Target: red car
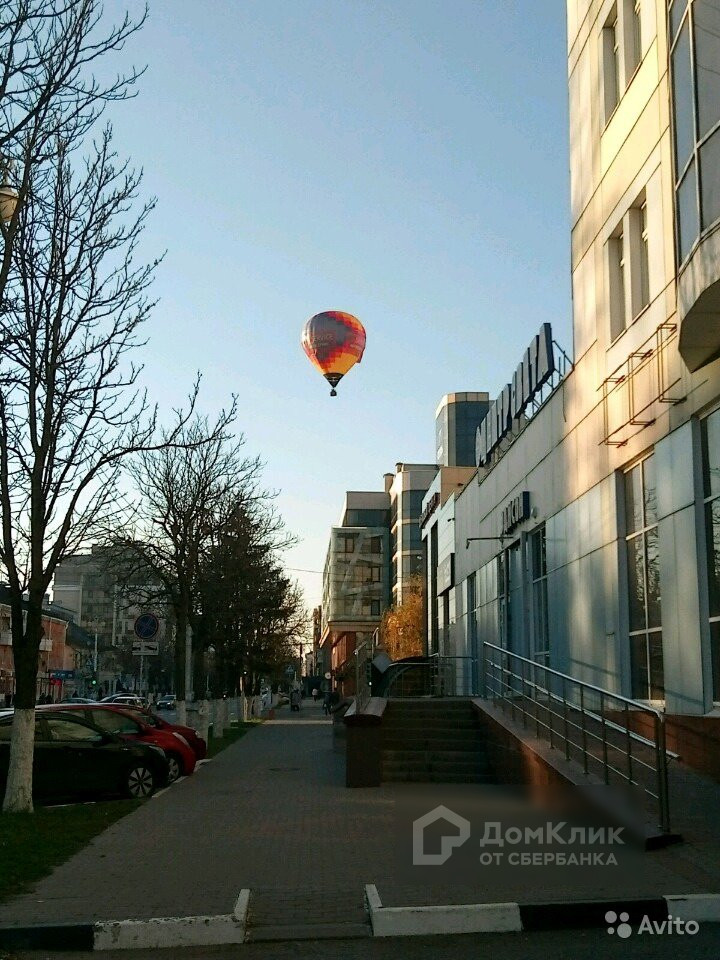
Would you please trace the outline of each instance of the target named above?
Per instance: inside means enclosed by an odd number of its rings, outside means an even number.
[[[129,708],[138,713],[144,723],[156,729],[177,733],[185,739],[195,754],[196,760],[206,759],[207,751],[207,743],[200,735],[198,731],[190,727],[169,722],[153,713],[147,708]]]
[[[182,775],[189,775],[194,771],[196,763],[196,755],[186,739],[176,731],[157,728],[147,723],[144,715],[125,706],[109,703],[96,703],[92,704],[69,704],[61,705],[63,711],[79,711],[102,730],[125,738],[156,745],[163,749],[168,761],[168,781],[172,783]],[[50,709],[59,710],[57,705]]]

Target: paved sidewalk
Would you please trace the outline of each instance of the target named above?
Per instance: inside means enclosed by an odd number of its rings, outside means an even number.
[[[464,800],[480,807],[487,820],[504,820],[506,825],[529,822],[527,816],[549,816],[514,799],[497,787],[391,784],[372,789],[347,789],[344,784],[344,756],[333,750],[331,722],[323,717],[321,705],[306,699],[299,713],[291,713],[287,707],[184,780],[117,823],[36,887],[33,892],[0,906],[0,924],[27,924],[231,913],[240,889],[251,888],[250,929],[271,925],[364,923],[364,884],[376,884],[384,906],[419,904],[557,900],[612,897],[646,897],[697,892],[720,893],[720,834],[710,816],[687,818],[687,844],[648,854],[617,846],[618,867],[505,868],[479,867],[477,836],[466,844],[474,866],[470,872],[411,867],[412,812]],[[710,783],[701,801],[704,805],[720,797],[720,788]]]

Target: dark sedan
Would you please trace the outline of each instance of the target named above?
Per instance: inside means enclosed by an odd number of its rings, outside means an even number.
[[[79,796],[87,797],[120,795],[137,798],[149,797],[158,787],[166,785],[168,777],[168,762],[162,750],[149,745],[129,742],[102,730],[79,715],[46,708],[36,713],[33,770],[33,795],[39,799],[48,800]],[[4,792],[8,771],[12,713],[0,715],[0,790]]]

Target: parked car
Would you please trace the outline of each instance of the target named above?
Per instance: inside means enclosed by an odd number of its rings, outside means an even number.
[[[159,698],[156,705],[156,709],[176,710],[176,699],[175,695],[169,694],[170,695],[165,695]]]
[[[101,703],[112,703],[120,705],[133,706],[147,706],[147,699],[135,694],[121,693],[123,694],[115,694],[102,698]]]
[[[39,799],[54,800],[75,797],[95,797],[119,795],[137,798],[149,797],[154,790],[167,784],[169,765],[163,750],[150,743],[131,742],[101,729],[82,713],[47,706],[36,709],[35,719],[35,741],[33,763],[33,795]],[[4,791],[8,772],[13,711],[4,711],[0,716],[0,790]]]
[[[188,743],[191,748],[194,752],[197,760],[201,760],[205,758],[207,754],[207,744],[198,731],[188,726],[172,723],[162,718],[151,712],[149,708],[137,709],[139,714],[144,722],[155,729],[159,729],[180,734]]]
[[[183,736],[175,732],[155,728],[144,722],[144,716],[136,711],[121,704],[103,702],[92,704],[70,704],[62,708],[69,712],[79,712],[102,730],[125,739],[153,744],[164,751],[168,761],[168,780],[171,784],[182,775],[190,775],[194,770],[196,762],[195,753]],[[41,710],[48,708],[37,708]]]
[[[64,698],[60,702],[61,704],[72,703],[85,703],[87,704],[97,702],[92,699],[78,696],[69,696]]]

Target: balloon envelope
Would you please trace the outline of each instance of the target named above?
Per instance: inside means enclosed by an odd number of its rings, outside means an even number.
[[[321,372],[333,388],[331,395],[336,395],[335,387],[340,380],[356,363],[361,361],[365,347],[366,339],[365,329],[360,321],[351,314],[340,311],[325,311],[314,316],[307,321],[303,329],[302,338],[302,346],[310,360]]]

